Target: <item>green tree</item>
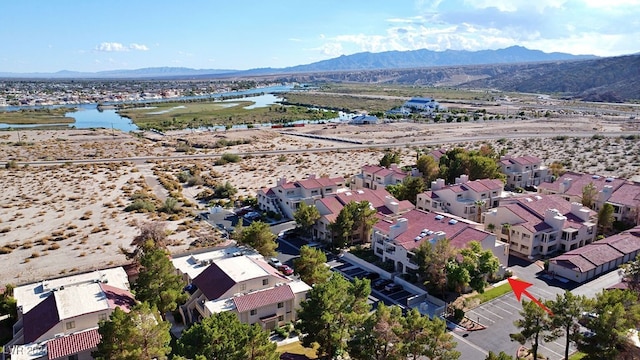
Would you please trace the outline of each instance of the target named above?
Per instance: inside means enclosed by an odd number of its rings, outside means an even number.
[[[416,163],[416,167],[422,175],[425,184],[430,184],[430,182],[436,180],[439,172],[438,164],[432,156],[423,154],[418,157]]]
[[[421,243],[414,253],[413,260],[418,266],[418,275],[420,279],[426,287],[433,291],[444,294],[447,284],[446,264],[455,257],[456,251],[452,246],[449,239],[443,239],[432,243],[428,240]]]
[[[565,338],[565,360],[569,359],[570,344],[578,339],[580,335],[580,325],[577,323],[583,311],[586,298],[572,294],[568,289],[564,294],[560,294],[556,295],[556,299],[548,303],[548,307],[554,315],[551,318],[551,323],[553,328],[558,330],[564,334]],[[558,338],[562,334],[557,334]]]
[[[590,184],[585,185],[582,189],[582,194],[581,201],[582,205],[587,207],[589,208],[593,208],[596,196],[597,196],[598,192],[593,182],[588,183]]]
[[[386,190],[398,200],[409,200],[413,204],[415,204],[417,199],[417,195],[421,193],[425,190],[425,184],[423,178],[419,177],[408,176],[403,179],[402,183],[390,185],[386,186]]]
[[[369,239],[371,230],[377,221],[376,215],[377,211],[372,207],[368,201],[355,202],[351,201],[342,208],[335,221],[330,226],[333,236],[333,246],[337,248],[343,248],[356,241],[365,242]],[[353,237],[357,234],[357,238]]]
[[[502,174],[501,169],[496,161],[492,158],[479,155],[474,155],[469,158],[469,166],[468,164],[469,172],[469,180],[484,179],[503,179],[506,177]]]
[[[593,336],[587,337],[582,337],[578,342],[578,349],[588,355],[584,358],[589,360],[602,359],[617,359],[621,351],[630,345],[628,335],[629,329],[636,329],[640,316],[640,305],[637,300],[637,296],[633,291],[616,289],[602,292],[596,295],[596,299],[591,303],[591,309],[596,316],[588,317],[586,321],[585,326],[593,332]]]
[[[277,244],[275,240],[277,236],[271,232],[270,226],[268,224],[261,221],[254,221],[247,227],[242,228],[239,236],[240,238],[239,243],[250,246],[264,256],[271,256],[275,254],[275,249],[277,248]]]
[[[354,335],[348,343],[350,357],[357,360],[368,360],[372,359],[381,360],[385,360],[400,359],[400,335],[403,331],[402,326],[402,310],[397,306],[388,307],[381,303],[377,308],[375,312],[368,316],[363,325],[356,328]]]
[[[399,164],[400,162],[400,156],[399,152],[395,151],[387,150],[383,156],[379,163],[382,167],[388,168],[392,163]]]
[[[520,329],[519,333],[510,334],[511,339],[517,341],[523,345],[530,341],[531,345],[530,354],[532,354],[532,359],[538,359],[538,349],[540,337],[544,337],[551,328],[550,321],[547,313],[540,307],[532,301],[531,302],[523,301],[523,310],[519,312],[522,317],[514,322],[515,326]]]
[[[214,197],[220,199],[230,199],[236,194],[238,190],[229,182],[228,181],[223,184],[217,184],[214,189]]]
[[[608,203],[604,203],[598,213],[598,226],[600,234],[603,234],[611,229],[613,224],[614,220],[613,212],[614,213],[614,206]]]
[[[316,206],[314,205],[308,205],[304,202],[301,202],[298,208],[294,214],[294,219],[299,228],[308,236],[312,235],[311,234],[311,230],[317,220],[319,220],[321,216]]]
[[[486,360],[513,360],[513,357],[509,355],[502,351],[498,354],[497,355],[494,353],[490,351],[485,359]]]
[[[300,248],[300,256],[293,261],[295,273],[299,275],[301,280],[311,285],[325,282],[331,274],[331,270],[326,265],[327,260],[326,256],[322,250],[305,245]]]
[[[476,241],[472,241],[465,248],[460,250],[461,259],[450,260],[447,264],[447,277],[450,285],[459,291],[468,285],[473,290],[483,293],[486,286],[488,277],[496,273],[499,267],[499,261],[490,250],[483,250],[480,243]]]
[[[9,315],[10,320],[12,323],[17,320],[17,302],[13,295],[13,290],[15,286],[11,284],[7,284],[5,287],[5,291],[0,295],[0,315]]]
[[[371,206],[371,204],[367,201],[362,201],[357,203],[356,207],[353,210],[354,214],[353,218],[355,227],[359,232],[359,238],[361,242],[368,242],[374,225],[377,223],[378,219],[376,216],[377,210]]]
[[[636,293],[640,298],[640,255],[638,255],[635,260],[628,263],[622,266],[623,281],[627,284],[628,288]]]
[[[148,360],[155,359],[162,360],[167,359],[167,355],[171,350],[169,345],[171,338],[169,331],[171,325],[161,319],[156,309],[145,303],[141,303],[135,307],[128,314],[116,306],[108,321],[100,321],[98,331],[101,336],[101,340],[97,347],[96,351],[92,352],[92,356],[97,360]]]
[[[318,353],[330,359],[346,351],[346,341],[351,338],[357,326],[361,326],[370,309],[367,300],[370,293],[370,284],[368,279],[356,279],[352,283],[339,274],[333,273],[327,282],[317,284],[307,293],[307,300],[301,303],[301,308],[298,313],[299,319],[297,326],[302,334],[302,344],[309,348],[314,342],[319,345]]]
[[[176,273],[173,265],[169,259],[168,254],[165,250],[156,248],[151,248],[144,251],[144,255],[140,259],[140,268],[138,277],[133,285],[133,289],[138,301],[148,302],[151,306],[156,307],[164,319],[166,312],[175,310],[179,303],[182,303],[187,300],[187,294],[182,291],[185,285],[186,285],[180,276]]]
[[[129,259],[133,260],[133,261],[138,267],[140,263],[140,259],[146,251],[153,249],[162,249],[166,250],[169,242],[167,235],[166,226],[165,222],[146,222],[137,224],[140,232],[132,241],[131,244],[134,250],[130,251],[120,246],[120,251]]]
[[[243,360],[247,359],[260,360],[278,360],[275,343],[269,341],[269,333],[263,330],[258,324],[250,325],[241,323],[236,315],[231,312],[220,312],[208,317],[188,328],[176,342],[175,353],[186,358],[194,359]]]
[[[476,222],[481,223],[483,209],[485,208],[486,202],[485,200],[477,200],[474,202],[476,214]]]
[[[178,205],[178,200],[173,197],[167,197],[163,205],[160,209],[161,212],[164,212],[168,214],[172,214],[177,211]]]
[[[350,202],[342,208],[338,215],[333,223],[330,223],[329,228],[332,234],[332,246],[335,248],[343,248],[352,242],[352,236],[355,223],[353,211],[351,211],[352,206],[350,204],[355,204],[355,202]]]
[[[549,166],[549,169],[554,177],[557,178],[564,174],[565,172],[564,167],[562,163],[557,161],[553,161]]]
[[[403,320],[403,330],[400,336],[401,339],[400,348],[403,359],[408,359],[416,360],[422,356],[428,359],[439,360],[455,360],[459,358],[461,353],[454,349],[458,344],[453,340],[453,336],[447,331],[446,323],[443,319],[435,318],[431,319],[427,316],[422,315],[414,307],[406,316]]]

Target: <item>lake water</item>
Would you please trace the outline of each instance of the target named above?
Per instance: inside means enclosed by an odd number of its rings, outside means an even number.
[[[76,122],[68,124],[47,124],[44,126],[57,126],[73,128],[111,128],[120,130],[126,132],[138,130],[137,126],[132,123],[130,119],[122,117],[116,113],[116,109],[106,109],[102,111],[97,111],[97,104],[82,104],[78,105],[69,105],[65,107],[75,107],[78,111],[65,113],[67,117],[75,118]],[[264,95],[254,96],[243,99],[224,100],[229,102],[245,100],[255,101],[255,104],[244,108],[250,109],[268,106],[282,99],[270,93],[286,92],[291,90],[292,86],[273,86],[271,87],[259,88],[248,90],[224,93],[211,95],[158,100],[145,102],[168,102],[178,100],[198,99],[207,98],[218,98],[223,96],[236,95],[245,95],[258,94],[264,92]],[[48,108],[58,108],[63,106],[56,105],[54,106],[28,106],[22,107],[16,106],[0,107],[0,111],[17,111],[21,109]],[[15,128],[31,128],[44,125],[27,124],[23,125],[0,123],[0,129]],[[239,125],[238,128],[246,128],[246,125]],[[104,103],[110,105],[113,103]]]

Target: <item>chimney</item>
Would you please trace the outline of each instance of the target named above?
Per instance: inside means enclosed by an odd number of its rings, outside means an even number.
[[[287,183],[286,177],[280,177],[282,178],[278,178],[277,182],[277,186],[281,186]]]
[[[548,224],[550,226],[555,230],[560,230],[562,229],[566,219],[566,217],[561,214],[557,209],[547,209],[545,212],[545,217],[544,222]]]
[[[463,184],[468,182],[469,180],[468,175],[464,174],[462,175],[459,176],[461,177],[456,177],[455,180],[455,184]]]
[[[308,179],[316,179],[316,175],[317,174],[313,173],[308,175]]]
[[[393,239],[397,238],[400,234],[404,233],[408,228],[408,219],[404,218],[399,218],[395,224],[391,226],[390,227],[390,231],[389,236],[392,240]]]
[[[581,203],[573,202],[575,203],[571,203],[571,213],[579,218],[584,222],[588,221],[590,216],[590,210],[582,205]]]
[[[572,178],[565,178],[559,185],[559,193],[565,193],[570,187],[572,182]]]
[[[601,202],[605,202],[609,199],[612,194],[613,190],[613,187],[610,185],[604,185],[602,189],[599,193],[599,201]]]
[[[397,170],[398,166],[396,163],[391,163],[389,167],[389,169],[393,170]]]
[[[394,214],[398,214],[399,210],[399,204],[396,200],[396,199],[391,196],[385,196],[385,206]]]
[[[444,179],[439,178],[434,181],[431,182],[431,190],[433,191],[442,189],[445,185],[445,183]]]

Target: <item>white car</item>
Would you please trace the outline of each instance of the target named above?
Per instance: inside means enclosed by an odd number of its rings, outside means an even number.
[[[282,264],[279,259],[273,257],[269,259],[268,262],[270,265],[277,269],[278,268],[281,266],[282,266]]]

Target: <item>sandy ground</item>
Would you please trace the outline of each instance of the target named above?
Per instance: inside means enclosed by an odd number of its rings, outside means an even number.
[[[261,187],[273,186],[281,176],[294,181],[311,174],[348,177],[359,172],[362,165],[378,163],[387,144],[401,152],[403,166],[415,162],[416,151],[459,146],[477,150],[484,142],[515,156],[528,154],[539,156],[547,164],[556,161],[564,162],[565,169],[640,180],[640,140],[619,137],[637,132],[638,124],[613,117],[577,116],[573,115],[529,120],[472,121],[432,124],[398,123],[363,126],[341,125],[318,125],[276,130],[258,129],[221,132],[173,132],[163,137],[141,137],[104,130],[20,131],[20,143],[17,132],[0,132],[0,162],[12,159],[23,161],[165,156],[161,159],[141,160],[108,164],[62,164],[47,166],[20,166],[16,169],[0,170],[0,178],[3,188],[0,198],[0,243],[2,267],[0,282],[22,283],[119,264],[126,261],[117,248],[129,244],[138,231],[136,222],[155,220],[157,215],[128,213],[122,210],[131,203],[130,196],[134,190],[146,189],[161,202],[170,194],[159,182],[159,174],[174,176],[194,165],[217,182],[229,182],[238,188],[240,196],[253,195]],[[201,224],[178,219],[166,222],[176,244],[170,249],[175,252],[185,251],[198,235],[190,230],[212,233]],[[171,160],[172,155],[238,153],[275,150],[300,150],[295,153],[246,156],[238,163],[215,165],[213,159]],[[355,140],[366,144],[360,150],[337,149],[351,144],[294,136],[290,132]],[[205,204],[197,204],[194,197],[205,189],[205,185],[185,186],[180,190],[184,198],[203,210]],[[220,140],[249,142],[242,145],[212,148]],[[335,149],[326,152],[305,152],[306,149]],[[595,132],[611,136],[596,139],[591,137]],[[186,149],[179,144],[189,143]]]

